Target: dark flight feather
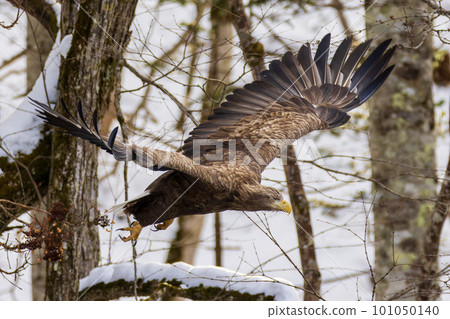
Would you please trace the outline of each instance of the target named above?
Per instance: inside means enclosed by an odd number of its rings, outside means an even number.
[[[385,52],[382,57],[381,57],[375,62],[373,64],[368,70],[364,76],[362,76],[360,81],[354,85],[349,86],[351,91],[356,86],[358,92],[361,92],[383,71],[391,59],[396,49],[396,45]]]
[[[82,123],[75,119],[68,110],[64,102],[62,102],[62,105],[69,115],[69,116],[73,121],[66,118],[61,115],[48,106],[31,98],[29,98],[35,106],[39,117],[43,119],[48,123],[52,125],[60,127],[66,130],[70,134],[87,140],[93,144],[101,148],[111,154],[113,154],[113,150],[111,148],[100,135],[95,133],[87,126],[82,110],[81,104],[78,104],[78,112]]]
[[[352,41],[352,37],[347,37],[338,47],[334,55],[330,64],[331,76],[330,83],[333,84],[337,84],[337,82],[346,58],[350,49]]]
[[[330,44],[331,34],[327,34],[321,41],[318,46],[316,53],[314,57],[315,64],[317,65],[318,72],[320,76],[321,82],[321,83],[325,83],[329,79],[327,75],[328,74],[327,70],[328,66],[328,59],[330,48]]]
[[[373,41],[369,40],[363,43],[362,43],[355,48],[349,56],[346,61],[343,67],[342,68],[342,76],[343,76],[342,80],[340,84],[345,87],[349,85],[348,84],[350,77],[357,67],[359,63],[370,46],[370,44]]]
[[[381,59],[391,40],[386,40],[377,47],[365,60],[361,65],[355,72],[351,79],[350,92],[365,76],[366,78],[371,69],[376,66],[376,62]],[[380,72],[389,61],[390,57],[387,60],[385,65],[377,68]]]

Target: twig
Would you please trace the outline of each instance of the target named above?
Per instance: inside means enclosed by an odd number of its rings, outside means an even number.
[[[15,20],[10,23],[12,24],[6,25],[2,23],[4,22],[0,22],[0,26],[8,30],[13,28],[16,24],[18,24],[19,19],[24,12],[23,10],[21,13],[20,6],[22,5],[22,1],[20,0],[18,0],[17,3],[18,3],[18,7],[17,14]]]
[[[160,90],[170,98],[180,109],[182,111],[186,114],[186,116],[190,118],[195,125],[198,126],[199,124],[197,121],[184,106],[177,98],[161,85],[157,83],[153,80],[141,74],[132,66],[125,60],[124,65],[127,68],[142,81],[146,83],[148,83],[154,86]]]
[[[0,69],[1,69],[12,63],[18,59],[25,55],[26,51],[27,50],[23,50],[21,51],[12,57],[7,60],[6,60],[0,65]]]

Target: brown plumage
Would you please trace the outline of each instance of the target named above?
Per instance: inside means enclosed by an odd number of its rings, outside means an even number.
[[[372,41],[367,41],[361,44],[348,55],[352,40],[348,37],[339,45],[329,65],[330,34],[321,41],[313,58],[309,44],[303,45],[296,56],[289,51],[279,60],[271,61],[268,70],[261,73],[261,79],[234,91],[206,121],[194,129],[182,147],[182,153],[167,152],[124,143],[116,140],[117,128],[112,131],[109,138],[102,138],[98,132],[96,116],[94,112],[94,132],[86,125],[80,104],[78,110],[81,121],[67,119],[44,104],[34,101],[40,116],[50,124],[64,128],[68,133],[88,140],[110,153],[119,161],[134,161],[139,165],[155,170],[169,170],[148,187],[143,195],[120,206],[128,214],[132,215],[143,226],[161,223],[183,215],[204,214],[229,210],[290,210],[289,206],[278,191],[260,184],[262,171],[286,146],[311,131],[332,128],[345,124],[350,118],[347,112],[360,105],[376,92],[392,71],[393,66],[386,67],[396,48],[387,49],[389,40],[382,43],[359,65]]]

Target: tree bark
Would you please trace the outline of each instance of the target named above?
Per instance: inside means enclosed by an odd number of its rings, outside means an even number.
[[[208,79],[205,90],[205,98],[202,107],[201,118],[201,122],[205,121],[209,115],[211,115],[214,109],[218,107],[226,92],[227,82],[230,78],[232,57],[232,40],[233,34],[231,16],[228,8],[227,1],[221,0],[213,0],[210,14],[211,26],[210,36],[211,42],[211,51],[209,72]]]
[[[183,261],[187,263],[193,264],[198,245],[200,239],[201,231],[203,227],[204,215],[194,215],[192,216],[182,216],[178,218],[178,222],[179,228],[176,234],[175,238],[171,243],[167,258],[167,263],[171,263],[179,261]]]
[[[251,22],[246,13],[242,0],[230,0],[229,2],[230,10],[232,14],[233,21],[233,25],[239,38],[241,48],[244,54],[245,60],[248,64],[251,70],[253,77],[253,79],[258,80],[261,72],[265,69],[264,62],[264,56],[265,52],[264,47],[260,42],[255,40],[251,33]]]
[[[450,207],[450,156],[449,158],[447,168],[438,198],[431,219],[431,221],[425,234],[425,238],[423,242],[423,256],[421,261],[420,274],[421,281],[420,281],[418,286],[419,290],[417,299],[425,301],[431,300],[435,300],[440,296],[441,290],[439,283],[440,270],[438,262],[440,242],[440,239],[444,223],[448,216]]]
[[[62,9],[62,36],[73,32],[72,46],[61,65],[58,88],[61,96],[65,101],[70,111],[75,114],[77,102],[82,101],[87,123],[92,123],[92,113],[96,108],[100,119],[111,103],[119,103],[117,93],[120,86],[123,53],[130,36],[129,29],[132,22],[137,1],[94,0],[96,1],[81,1],[79,12],[77,4],[64,1]],[[52,169],[51,173],[49,203],[61,202],[69,212],[63,221],[55,220],[49,227],[55,230],[62,230],[62,243],[59,249],[61,253],[48,260],[47,274],[46,300],[77,300],[79,279],[87,275],[90,270],[97,265],[99,258],[99,242],[97,229],[93,222],[98,192],[97,169],[97,148],[85,141],[55,132],[53,138]],[[58,103],[57,110],[62,112],[62,107]]]
[[[415,299],[420,260],[423,253],[424,234],[433,212],[433,204],[425,199],[435,198],[436,183],[434,174],[435,164],[435,148],[434,115],[432,95],[432,38],[426,33],[430,20],[426,16],[427,7],[422,0],[404,1],[383,0],[383,1],[366,1],[366,21],[368,38],[375,37],[374,43],[378,43],[388,38],[393,38],[393,43],[402,45],[396,53],[395,58],[396,68],[376,95],[369,102],[369,143],[372,159],[372,177],[396,192],[408,197],[394,195],[386,191],[377,184],[373,186],[374,192],[375,272],[376,300],[400,299],[405,300]],[[419,198],[423,200],[411,200],[406,197]],[[388,21],[380,24],[380,20]]]
[[[287,151],[287,161],[284,169],[288,186],[289,195],[295,220],[299,246],[300,256],[304,278],[304,301],[316,301],[320,300],[321,276],[318,266],[315,251],[313,232],[311,222],[309,202],[306,197],[302,182],[300,168],[297,163],[297,159],[294,147],[289,144]]]

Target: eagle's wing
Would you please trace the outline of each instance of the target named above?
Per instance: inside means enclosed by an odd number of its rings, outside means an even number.
[[[97,125],[97,112],[95,111],[93,115],[93,131],[87,124],[82,109],[81,103],[78,104],[78,113],[80,121],[70,114],[63,100],[61,100],[62,106],[69,115],[70,119],[65,117],[57,112],[47,105],[30,98],[35,107],[39,117],[43,119],[51,125],[63,128],[65,132],[72,135],[86,140],[113,155],[116,160],[121,161],[133,161],[140,166],[156,170],[163,168],[162,170],[173,169],[189,175],[221,188],[229,188],[228,184],[222,182],[221,175],[226,176],[227,172],[222,173],[215,167],[207,167],[196,163],[191,159],[180,153],[163,151],[133,144],[128,144],[116,139],[118,127],[113,130],[108,138],[101,136]]]
[[[288,51],[281,60],[271,62],[268,70],[261,73],[261,80],[247,85],[242,89],[235,90],[207,121],[195,128],[183,146],[183,154],[162,151],[126,143],[116,140],[117,128],[106,139],[100,135],[97,126],[96,112],[93,116],[94,131],[86,124],[80,103],[78,107],[80,122],[69,114],[71,119],[64,117],[46,105],[32,99],[41,118],[49,123],[63,128],[69,134],[83,138],[109,152],[119,161],[135,161],[138,165],[152,169],[174,169],[215,186],[232,190],[243,180],[258,179],[263,168],[288,144],[313,130],[336,127],[347,122],[350,117],[345,113],[358,106],[368,99],[381,85],[392,71],[393,67],[386,67],[396,47],[386,50],[390,41],[383,42],[366,59],[357,70],[356,69],[368,48],[370,41],[361,44],[348,56],[352,38],[346,38],[338,48],[330,64],[327,63],[330,43],[330,35],[326,35],[320,43],[313,59],[309,44],[302,46],[296,57]]]
[[[183,151],[185,155],[205,165],[215,165],[214,156],[217,151],[217,145],[222,144],[224,160],[229,160],[231,150],[235,148],[235,159],[242,161],[249,156],[256,160],[254,152],[249,151],[248,146],[258,144],[253,150],[257,150],[263,160],[259,166],[261,171],[286,145],[313,130],[336,127],[347,122],[350,117],[346,112],[362,104],[378,90],[393,69],[387,65],[395,50],[395,46],[387,50],[390,40],[381,43],[364,61],[361,65],[357,68],[371,44],[370,40],[359,45],[349,54],[352,41],[351,37],[346,38],[338,47],[329,65],[328,58],[330,47],[330,33],[321,40],[313,59],[309,44],[303,45],[296,56],[290,52],[285,53],[281,60],[272,61],[269,65],[269,69],[260,74],[261,79],[234,91],[226,99],[207,120],[192,131],[189,138],[185,140]],[[265,140],[263,145],[261,139]]]

